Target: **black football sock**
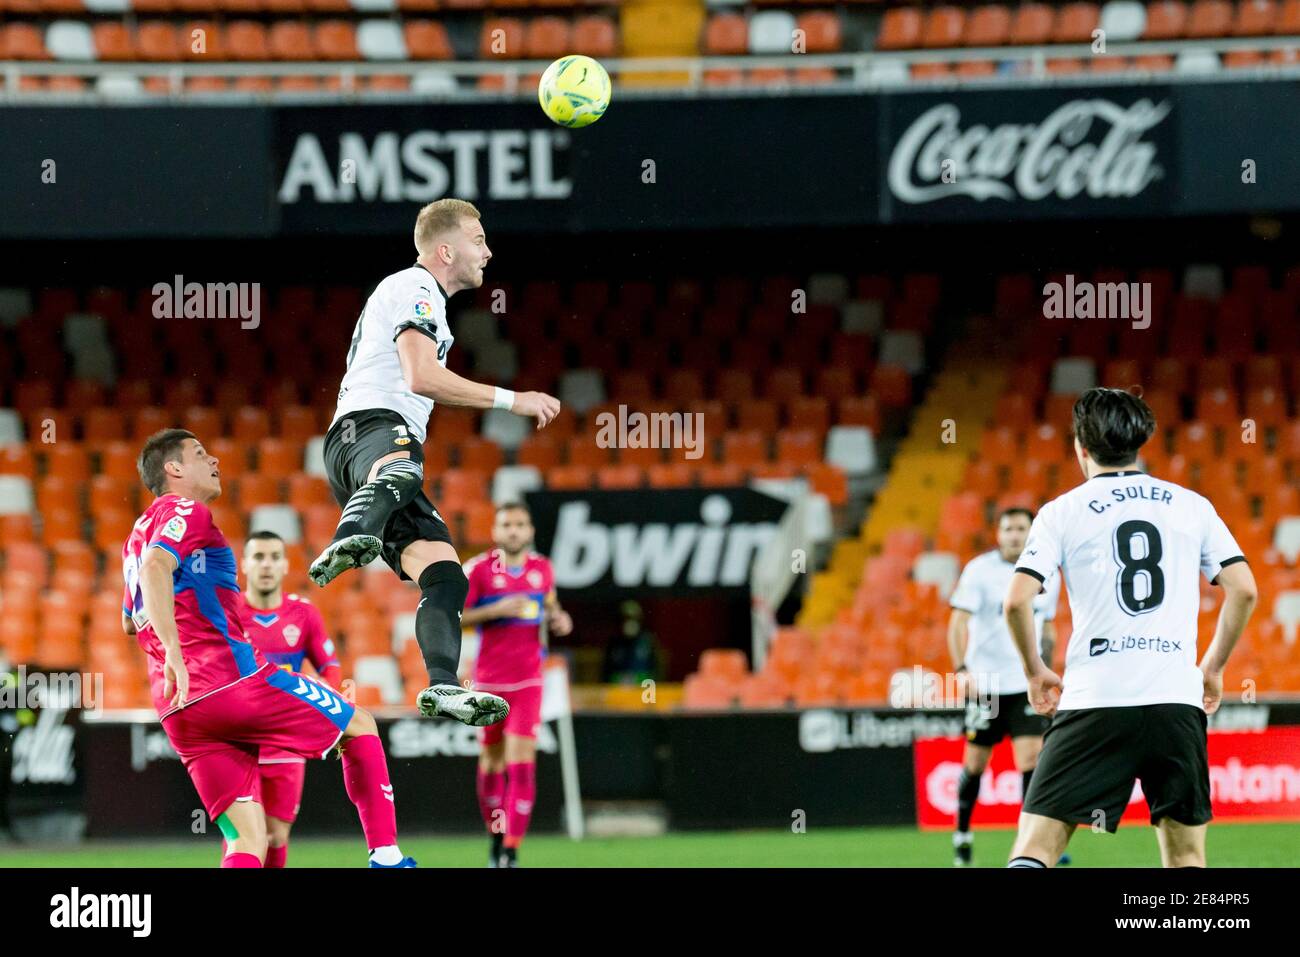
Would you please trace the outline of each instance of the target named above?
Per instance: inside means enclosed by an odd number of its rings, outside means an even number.
[[[971,819],[980,788],[980,775],[972,775],[963,767],[960,774],[958,785],[958,810],[956,830],[960,832],[969,831]]]
[[[421,489],[423,480],[422,465],[409,459],[398,459],[381,466],[376,475],[375,480],[360,487],[351,496],[345,506],[334,536],[335,541],[356,534],[366,534],[381,538],[392,514],[411,501]]]
[[[418,582],[422,596],[416,613],[415,630],[417,640],[422,652],[431,685],[444,684],[458,685],[457,670],[460,658],[461,638],[460,617],[468,590],[468,581],[459,563],[449,560],[432,563],[422,572]]]

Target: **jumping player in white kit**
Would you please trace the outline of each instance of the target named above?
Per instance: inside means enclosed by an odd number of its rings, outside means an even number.
[[[477,409],[503,409],[536,419],[541,429],[559,413],[560,401],[542,392],[515,392],[465,379],[445,367],[453,339],[446,316],[446,300],[458,291],[480,287],[491,255],[476,207],[457,199],[442,199],[421,208],[415,227],[416,264],[384,278],[369,297],[355,327],[334,419],[324,442],[325,465],[333,493],[344,511],[332,541],[310,566],[309,576],[322,587],[346,570],[367,564],[380,555],[401,579],[417,582],[422,593],[414,625],[430,683],[417,697],[418,708],[427,716],[446,716],[473,726],[487,726],[503,720],[510,709],[500,696],[462,688],[457,681],[461,636],[460,617],[469,586],[446,524],[423,491],[423,443],[434,402]]]

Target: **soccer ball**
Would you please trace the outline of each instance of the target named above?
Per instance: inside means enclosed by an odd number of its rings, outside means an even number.
[[[607,72],[601,64],[593,58],[581,55],[569,55],[554,61],[541,77],[538,90],[539,101],[543,110],[552,121],[567,128],[578,128],[590,125],[602,116],[609,105],[611,94],[611,83]]]

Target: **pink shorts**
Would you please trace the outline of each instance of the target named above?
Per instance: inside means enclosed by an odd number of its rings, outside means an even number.
[[[190,775],[211,820],[215,820],[237,800],[257,800],[259,788],[259,755],[264,750],[282,750],[301,757],[321,758],[339,741],[356,708],[327,686],[304,676],[270,666],[169,716],[162,723],[170,741]]]
[[[480,729],[480,741],[487,746],[502,741],[504,733],[536,739],[541,720],[542,685],[540,679],[536,683],[514,690],[501,690],[491,685],[475,685],[476,689],[490,692],[506,699],[510,710],[504,721]]]
[[[291,823],[296,820],[300,807],[305,777],[305,761],[298,758],[285,757],[276,759],[273,763],[261,763],[259,767],[262,804],[266,815]]]

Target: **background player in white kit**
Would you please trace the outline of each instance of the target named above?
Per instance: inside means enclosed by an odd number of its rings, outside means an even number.
[[[476,207],[457,199],[441,199],[420,209],[414,230],[417,263],[382,280],[364,305],[353,335],[334,419],[324,443],[325,464],[333,493],[344,510],[333,539],[308,570],[314,583],[323,586],[347,569],[365,565],[380,555],[400,578],[417,582],[422,592],[414,626],[431,684],[417,696],[417,705],[426,716],[447,716],[474,726],[486,726],[504,719],[509,707],[498,695],[461,688],[456,679],[461,637],[460,617],[468,586],[447,526],[423,491],[423,443],[434,402],[477,409],[497,408],[536,418],[541,429],[559,413],[559,400],[540,392],[515,392],[465,379],[445,368],[453,340],[446,317],[446,301],[458,291],[479,287],[491,255]]]
[[[1075,453],[1087,481],[1044,506],[1034,522],[1005,600],[1006,618],[1024,665],[1031,701],[1041,714],[1055,715],[1025,802],[1010,866],[1042,868],[1059,857],[1078,823],[1116,831],[1136,778],[1142,782],[1165,867],[1205,866],[1205,827],[1211,816],[1206,727],[1222,696],[1222,673],[1258,599],[1254,578],[1237,543],[1208,500],[1193,491],[1136,470],[1137,452],[1155,430],[1154,414],[1140,398],[1118,389],[1091,389],[1080,397],[1073,409]],[[1045,665],[1035,647],[1032,614],[1034,596],[1059,567],[1064,571],[1074,627],[1067,654],[1065,683]],[[1214,638],[1197,667],[1198,571],[1226,591]]]
[[[1014,507],[1002,511],[997,524],[997,547],[972,559],[965,567],[949,600],[952,610],[947,634],[955,672],[963,676],[968,689],[965,728],[966,740],[958,786],[958,805],[954,835],[954,867],[971,864],[973,841],[970,825],[983,774],[995,746],[1005,737],[1010,736],[1016,767],[1021,773],[1026,794],[1049,720],[1035,711],[1027,698],[1028,685],[1003,617],[1002,602],[1034,517],[1028,508]],[[1061,579],[1054,575],[1033,603],[1035,624],[1040,636],[1041,655],[1050,662],[1055,644],[1055,619]]]

